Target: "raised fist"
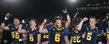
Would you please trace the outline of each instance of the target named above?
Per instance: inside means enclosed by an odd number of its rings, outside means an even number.
[[[88,19],[89,18],[85,17],[84,16],[83,21],[87,21]]]

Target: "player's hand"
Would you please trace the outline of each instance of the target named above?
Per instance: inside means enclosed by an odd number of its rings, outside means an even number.
[[[5,23],[1,23],[0,27],[3,28],[5,27]]]
[[[63,12],[66,13],[67,13],[67,9],[64,9]]]
[[[89,18],[85,17],[84,16],[83,21],[87,21],[88,19]]]
[[[67,19],[70,19],[70,15],[66,15]]]
[[[10,16],[11,14],[10,13],[6,13],[5,17],[6,16]]]

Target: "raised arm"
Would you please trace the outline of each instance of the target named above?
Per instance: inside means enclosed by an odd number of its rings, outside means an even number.
[[[43,23],[40,25],[39,30],[40,33],[48,33],[48,30],[44,28],[45,22],[46,24],[46,18]]]
[[[66,24],[65,22],[65,26],[67,29],[70,25],[71,21],[71,19],[69,15],[66,15],[67,19]]]
[[[66,16],[67,20],[65,24],[65,27],[68,28],[71,22],[71,19],[69,14],[68,13],[67,9],[65,9],[64,8],[63,13],[68,14]]]
[[[86,18],[85,16],[77,26],[76,29],[80,31],[82,27],[84,21],[88,20],[87,16]]]

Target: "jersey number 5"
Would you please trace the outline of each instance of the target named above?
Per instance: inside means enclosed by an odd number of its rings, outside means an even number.
[[[55,42],[60,42],[60,34],[55,34]]]
[[[20,37],[18,32],[13,32],[11,33],[12,37],[12,38],[19,39]]]
[[[88,32],[87,35],[87,40],[91,40],[92,33],[90,32]]]

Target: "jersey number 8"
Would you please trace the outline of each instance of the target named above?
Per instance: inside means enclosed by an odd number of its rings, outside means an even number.
[[[30,34],[29,37],[29,39],[32,43],[34,41],[33,34]]]

